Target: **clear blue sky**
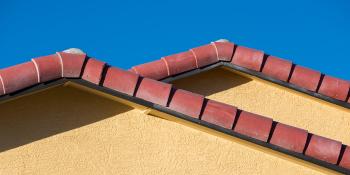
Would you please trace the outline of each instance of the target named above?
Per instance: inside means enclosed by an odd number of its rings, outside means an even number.
[[[171,0],[151,1],[107,1],[99,0],[94,2],[82,0],[78,1],[67,0],[51,1],[10,0],[10,1],[0,0],[0,68],[27,61],[31,58],[49,54],[72,47],[80,48],[91,56],[105,61],[112,65],[126,69],[132,66],[160,58],[160,57],[186,50],[222,38],[226,38],[238,44],[262,50],[269,54],[289,59],[298,64],[319,70],[324,73],[350,80],[350,1],[344,0],[315,1],[295,0],[287,2],[281,1],[250,1],[246,0],[238,1],[229,0],[225,1],[213,0],[207,1]]]

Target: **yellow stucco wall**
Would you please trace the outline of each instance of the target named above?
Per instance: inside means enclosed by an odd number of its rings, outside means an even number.
[[[134,109],[112,99],[100,96],[95,93],[78,89],[74,86],[61,86],[52,89],[4,103],[0,105],[0,174],[106,174],[222,174],[306,174],[310,175],[323,174],[330,174],[334,172],[264,148],[194,125],[154,111],[149,114],[143,113],[144,109]],[[229,103],[233,102],[225,98],[220,98],[220,92],[209,96]],[[230,93],[235,90],[228,90],[223,93]],[[238,97],[235,94],[232,98]]]

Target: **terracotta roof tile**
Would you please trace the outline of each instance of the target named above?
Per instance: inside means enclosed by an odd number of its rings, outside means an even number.
[[[38,71],[39,79],[40,82],[44,82],[62,77],[62,64],[61,60],[58,55],[54,54],[52,55],[50,55],[32,59],[32,60],[35,64],[36,67]]]
[[[101,80],[102,76],[102,74],[105,64],[105,62],[102,62],[93,58],[91,58],[87,61],[82,77],[82,79],[89,81],[95,84],[99,84]]]
[[[163,60],[157,60],[152,62],[151,62],[136,66],[132,67],[133,72],[134,72],[141,75],[141,76],[149,78],[158,80],[169,76],[168,66],[167,66],[165,61]]]
[[[36,84],[39,83],[39,77],[36,66],[35,66],[33,62],[27,62],[25,63],[19,64],[14,66],[3,69],[0,71],[0,75],[3,82],[3,85],[5,94],[8,94],[28,87]]]
[[[216,50],[215,46],[213,44],[210,44],[206,45],[194,48],[190,50],[195,56],[195,57],[197,61],[197,67],[201,67],[218,62],[219,61]]]
[[[84,62],[86,58],[86,54],[76,54],[61,52],[57,52],[57,55],[61,58],[62,64],[62,77],[72,78],[76,78],[80,77]]]
[[[236,125],[234,129],[234,131],[262,141],[266,142],[269,136],[270,131],[272,126],[273,120],[270,118],[251,113],[250,112],[242,111],[242,112],[239,117]]]
[[[287,60],[282,59],[274,56],[268,56],[268,57],[262,71],[265,74],[272,77],[283,81],[287,81],[292,68],[292,62]]]
[[[322,83],[318,92],[321,94],[323,94],[336,99],[344,101],[346,100],[349,90],[349,82],[336,78],[329,76],[325,75],[327,76],[324,76]]]
[[[340,154],[341,146],[342,146],[341,142],[330,139],[316,135],[312,135],[310,142],[305,153],[307,155],[315,158],[321,160],[334,164],[336,164],[339,156]]]
[[[234,54],[232,61],[232,63],[243,67],[251,69],[256,71],[260,71],[262,64],[263,64],[264,52],[249,48],[241,46],[238,46]]]
[[[188,51],[186,52],[184,52],[168,56],[167,56],[163,58],[166,63],[166,64],[168,67],[169,72],[168,73],[169,75],[173,75],[197,68],[196,64],[196,60],[195,57],[192,52]]]
[[[107,71],[104,82],[103,81],[103,86],[120,92],[127,94],[132,96],[134,94],[139,77],[137,74],[127,71],[114,67],[110,67]]]
[[[147,78],[143,78],[140,83],[139,87],[136,93],[136,97],[149,101],[153,103],[163,105],[161,106],[166,106],[169,98],[172,86],[172,85],[158,81],[151,79]]]
[[[205,98],[201,95],[197,94],[187,91],[180,89],[176,89],[170,102],[169,107],[171,109],[195,118],[199,118],[199,117],[202,107],[204,99]]]
[[[348,146],[346,146],[344,153],[341,160],[339,164],[340,166],[345,168],[350,169],[350,147]]]
[[[318,85],[321,77],[321,73],[317,71],[307,68],[300,66],[296,66],[292,74],[290,81],[290,83],[294,84],[309,90],[312,91],[316,91]]]
[[[5,94],[3,81],[1,75],[0,76],[0,96],[4,95]]]
[[[302,129],[280,123],[278,123],[275,128],[271,139],[270,143],[284,148],[295,152],[302,153],[306,144],[308,133],[307,131]]]
[[[232,129],[233,123],[234,123],[237,111],[237,108],[233,106],[218,102],[212,100],[208,100],[204,108],[204,110],[201,119],[207,122],[223,127],[228,129]]]
[[[213,42],[212,44],[215,46],[217,54],[218,59],[224,61],[228,61],[228,62],[232,60],[232,59],[234,48],[235,47],[234,43],[228,42]]]

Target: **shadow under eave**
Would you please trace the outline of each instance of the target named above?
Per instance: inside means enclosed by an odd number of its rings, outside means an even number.
[[[44,91],[20,98],[1,104],[0,105],[1,116],[0,117],[0,153],[45,138],[64,132],[90,124],[100,121],[131,110],[132,108],[123,104],[68,86],[58,86]]]

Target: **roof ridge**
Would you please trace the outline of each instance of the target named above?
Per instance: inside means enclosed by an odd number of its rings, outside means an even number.
[[[221,39],[206,45],[200,46],[187,51],[163,57],[160,59],[166,61],[166,63],[157,60],[132,67],[132,68],[128,70],[134,72],[146,77],[158,80],[162,80],[171,77],[175,77],[183,73],[196,70],[216,63],[225,62],[225,65],[229,64],[255,72],[259,73],[268,80],[276,80],[288,84],[290,88],[295,87],[303,89],[303,91],[311,92],[309,95],[316,93],[325,96],[328,98],[340,101],[346,103],[350,103],[349,95],[350,83],[349,81],[323,74],[321,72],[298,65],[292,63],[292,61],[286,60],[275,56],[269,55],[261,51],[242,46],[239,46],[226,40]],[[312,95],[318,97],[318,95]]]
[[[0,70],[1,83],[0,88],[2,87],[2,95],[7,95],[41,83],[47,83],[62,78],[81,79],[99,87],[104,87],[116,92],[124,94],[131,98],[141,99],[151,103],[159,105],[163,108],[169,110],[179,113],[188,117],[200,124],[207,126],[214,126],[223,129],[227,132],[238,137],[251,139],[253,143],[264,144],[278,151],[301,158],[307,161],[315,162],[328,167],[335,166],[338,171],[350,173],[350,147],[342,144],[341,142],[309,133],[305,130],[277,122],[270,118],[238,109],[234,106],[208,99],[201,95],[184,90],[175,88],[170,84],[141,76],[135,73],[107,65],[106,63],[93,58],[89,58],[86,54],[77,54],[71,53],[59,52],[55,54],[32,59],[32,61],[20,64]],[[210,45],[200,47],[193,50],[197,53],[199,65],[210,64],[214,59],[202,55],[208,56],[207,52],[200,52],[214,46]],[[219,54],[220,59],[227,59],[222,53]],[[188,58],[193,58],[193,54],[187,54]],[[261,53],[253,53],[260,58]],[[175,71],[178,69],[170,69],[170,72]],[[223,45],[219,46],[218,50],[222,49]],[[227,57],[230,53],[224,52]],[[170,57],[171,62],[175,57]]]

